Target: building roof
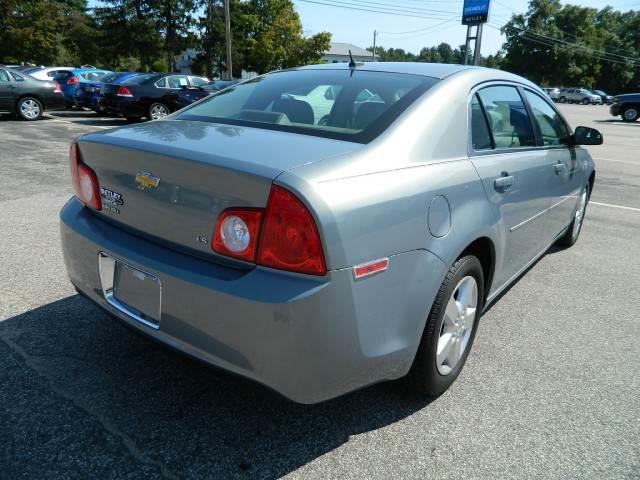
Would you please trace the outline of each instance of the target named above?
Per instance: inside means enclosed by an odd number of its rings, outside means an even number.
[[[333,55],[348,56],[350,49],[353,56],[364,57],[369,57],[373,58],[373,53],[367,50],[361,48],[352,44],[346,43],[341,43],[331,42],[329,50],[323,53],[325,55]]]

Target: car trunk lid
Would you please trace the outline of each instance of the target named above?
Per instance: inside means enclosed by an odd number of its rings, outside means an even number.
[[[283,171],[329,157],[346,153],[361,148],[360,144],[298,134],[193,121],[165,120],[85,135],[79,139],[79,146],[84,162],[96,172],[100,184],[103,209],[98,214],[133,231],[182,249],[194,250],[207,255],[216,256],[210,246],[212,231],[220,211],[230,207],[265,207],[273,180]]]

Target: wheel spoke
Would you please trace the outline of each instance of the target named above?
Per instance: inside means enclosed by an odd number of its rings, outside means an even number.
[[[439,367],[443,366],[445,361],[447,360],[451,350],[455,342],[452,334],[446,333],[440,337],[438,342],[436,356],[437,366]]]
[[[459,359],[460,359],[462,350],[461,349],[461,343],[459,339],[452,342],[452,345],[448,353],[447,358],[447,363],[450,368],[454,368],[457,364]]]
[[[452,295],[447,304],[444,315],[443,328],[445,332],[451,331],[454,327],[456,322],[459,315],[459,308],[455,299]]]
[[[473,326],[476,314],[476,308],[474,308],[468,307],[465,313],[464,320],[464,327],[465,331],[470,330]]]

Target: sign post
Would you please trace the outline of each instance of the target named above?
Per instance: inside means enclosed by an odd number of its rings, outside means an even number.
[[[464,0],[462,18],[462,24],[467,26],[467,33],[463,63],[466,65],[468,61],[468,54],[471,40],[474,40],[474,53],[473,64],[479,66],[482,35],[483,29],[483,24],[488,21],[490,6],[490,0]],[[476,26],[475,36],[472,36],[472,27]]]

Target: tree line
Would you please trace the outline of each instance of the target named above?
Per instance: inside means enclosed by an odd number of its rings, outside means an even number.
[[[87,0],[0,0],[0,63],[30,62],[37,64],[77,65],[90,64],[119,70],[166,71],[172,68],[176,55],[189,46],[200,52],[193,66],[194,72],[214,77],[226,72],[225,36],[223,0],[100,0],[94,8],[88,8]],[[572,86],[603,89],[615,93],[640,90],[640,11],[621,12],[608,7],[600,9],[561,4],[559,0],[531,0],[526,13],[515,15],[500,29],[507,39],[498,54],[481,57],[481,65],[512,71],[544,86]],[[328,50],[331,36],[327,31],[304,37],[300,19],[291,0],[230,0],[234,76],[239,77],[242,70],[261,72],[319,62],[323,51]],[[445,42],[413,53],[397,48],[376,47],[376,58],[382,61],[403,61],[461,63],[472,52],[465,52],[465,46],[453,47]],[[490,22],[487,27],[500,28]]]
[[[215,76],[226,71],[224,12],[223,0],[101,0],[94,8],[88,8],[87,0],[1,0],[0,5],[0,63],[17,63],[24,62],[49,65],[75,65],[88,64],[120,70],[151,71],[167,71],[174,66],[177,56],[184,48],[196,48],[200,53],[193,68],[199,73]],[[322,52],[328,50],[331,37],[329,33],[322,32],[307,38],[303,36],[302,24],[291,0],[230,0],[234,76],[239,77],[242,69],[262,73],[272,70],[319,62]]]

